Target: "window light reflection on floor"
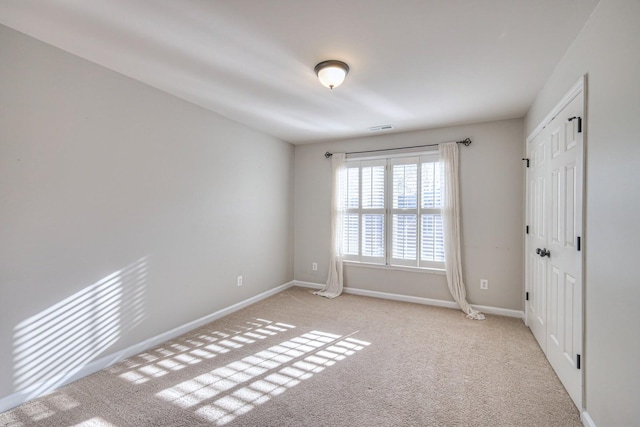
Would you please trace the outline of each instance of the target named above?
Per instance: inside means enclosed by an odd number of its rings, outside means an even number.
[[[128,359],[109,369],[112,373],[117,374],[123,379],[135,384],[142,384],[152,379],[166,375],[171,371],[178,371],[189,365],[194,365],[205,359],[210,359],[222,354],[239,349],[263,339],[269,338],[288,331],[296,326],[264,319],[253,319],[236,330],[215,331],[199,330],[198,335],[182,338],[177,342],[169,342],[163,346],[135,356]]]
[[[114,425],[99,417],[95,417],[74,426],[75,427],[118,427]]]
[[[317,331],[312,331],[226,365],[157,393],[155,395],[184,409],[192,408],[196,414],[208,421],[221,425],[227,424],[238,416],[247,413],[255,407],[266,402],[307,379],[371,344],[351,337],[354,333],[347,336],[343,336]]]
[[[44,425],[50,424],[46,421],[42,421],[60,412],[68,411],[80,406],[79,402],[62,391],[57,391],[41,399],[22,406],[13,411],[10,411],[0,414],[0,425],[12,427],[21,427],[36,422],[40,422]]]

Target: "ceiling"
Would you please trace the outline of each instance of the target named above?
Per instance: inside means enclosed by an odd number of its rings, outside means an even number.
[[[253,128],[295,144],[371,135],[369,127],[390,124],[396,132],[519,117],[524,116],[539,90],[587,20],[599,0],[193,0],[0,0],[0,23]],[[331,91],[320,84],[312,70],[318,62],[334,58],[348,63],[351,70],[342,86]]]

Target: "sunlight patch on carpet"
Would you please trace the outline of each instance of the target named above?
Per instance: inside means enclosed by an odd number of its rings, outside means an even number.
[[[371,344],[370,343],[352,338],[352,334],[344,336],[318,331],[312,331],[283,342],[204,374],[161,391],[155,395],[184,409],[193,408],[196,414],[208,421],[221,425],[227,424],[237,417],[270,400],[327,368]]]
[[[264,339],[271,338],[296,327],[295,326],[263,319],[253,319],[242,325],[235,326],[233,330],[215,331],[203,331],[194,337],[191,336],[178,342],[171,342],[147,352],[136,355],[111,368],[110,372],[117,374],[123,379],[133,384],[141,384],[170,373],[215,357],[221,354],[240,349]]]
[[[118,427],[114,425],[99,417],[95,417],[75,425],[74,427]]]

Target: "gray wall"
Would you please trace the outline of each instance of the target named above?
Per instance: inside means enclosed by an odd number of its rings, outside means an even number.
[[[640,415],[638,403],[640,338],[640,313],[637,306],[640,301],[640,281],[637,270],[640,236],[638,218],[640,199],[638,188],[640,181],[640,51],[640,3],[636,0],[601,0],[586,26],[558,65],[526,117],[526,132],[530,133],[582,74],[588,74],[586,166],[585,305],[585,365],[586,409],[597,426],[622,426],[637,425]]]
[[[129,346],[293,280],[293,146],[230,121],[215,114],[0,26],[0,265],[0,397]],[[244,287],[236,287],[236,275],[244,275]]]
[[[523,121],[519,119],[422,131],[384,135],[326,143],[295,146],[295,280],[321,283],[326,281],[329,258],[330,200],[330,161],[323,156],[326,151],[344,152],[429,144],[471,138],[473,142],[469,147],[460,146],[460,164],[463,260],[469,299],[471,303],[517,310],[523,310],[523,178],[522,153]],[[452,301],[444,275],[376,269],[347,265],[345,269],[345,285],[354,288]],[[480,278],[489,280],[489,289],[484,292],[479,289]],[[312,262],[318,262],[318,271],[312,271]]]

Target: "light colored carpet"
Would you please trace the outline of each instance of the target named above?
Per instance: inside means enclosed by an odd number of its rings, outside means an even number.
[[[581,426],[578,412],[522,320],[488,315],[486,321],[470,321],[460,311],[349,295],[330,300],[312,295],[308,289],[292,288],[281,293],[65,387],[49,395],[0,414],[1,426],[193,426],[216,425],[243,426]]]

